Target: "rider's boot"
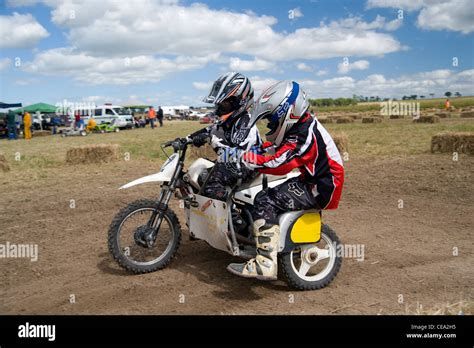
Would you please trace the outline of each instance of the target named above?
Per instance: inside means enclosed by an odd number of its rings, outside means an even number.
[[[248,278],[256,278],[262,280],[277,280],[277,259],[280,230],[279,226],[266,224],[264,219],[259,219],[254,222],[253,229],[256,240],[257,252],[257,256],[245,263],[235,263],[229,264],[227,268],[231,273]]]

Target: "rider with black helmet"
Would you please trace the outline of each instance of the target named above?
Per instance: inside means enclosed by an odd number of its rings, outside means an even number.
[[[249,151],[261,146],[261,139],[256,124],[250,125],[250,116],[249,111],[253,104],[254,92],[249,79],[240,73],[230,72],[219,77],[214,83],[209,93],[202,101],[216,105],[215,115],[219,118],[216,123],[197,132],[190,136],[193,140],[193,144],[198,147],[210,142],[214,150],[223,158],[222,153],[232,150],[243,151]],[[216,199],[226,201],[228,194],[226,187],[233,187],[241,177],[243,183],[255,178],[255,172],[245,166],[241,168],[236,160],[224,159],[217,162],[206,181],[202,191],[205,196]]]

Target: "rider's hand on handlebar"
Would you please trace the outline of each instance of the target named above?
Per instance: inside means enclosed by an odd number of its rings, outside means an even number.
[[[208,138],[209,138],[208,134],[204,133],[205,134],[200,134],[193,137],[192,142],[193,140],[193,145],[197,147],[201,147],[202,146],[208,142]]]

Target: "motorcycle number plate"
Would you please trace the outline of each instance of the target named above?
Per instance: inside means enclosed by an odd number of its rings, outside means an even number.
[[[306,213],[297,219],[293,225],[290,236],[293,243],[314,243],[320,241],[321,227],[321,216],[319,212],[314,213]]]
[[[229,240],[226,235],[226,231],[228,230],[228,213],[226,203],[218,200],[214,200],[204,196],[196,195],[195,200],[196,203],[190,207],[189,218],[189,228],[195,238],[204,240],[214,247],[220,250],[228,251]]]

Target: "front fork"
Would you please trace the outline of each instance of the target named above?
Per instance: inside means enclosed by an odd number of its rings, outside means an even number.
[[[177,178],[183,167],[183,163],[180,161],[177,166],[174,174],[172,179],[168,184],[164,183],[161,190],[160,195],[157,201],[157,209],[154,211],[147,224],[147,231],[144,236],[146,242],[148,247],[152,247],[156,240],[163,218],[165,213],[168,208],[168,204],[174,191],[175,191],[178,179]]]

